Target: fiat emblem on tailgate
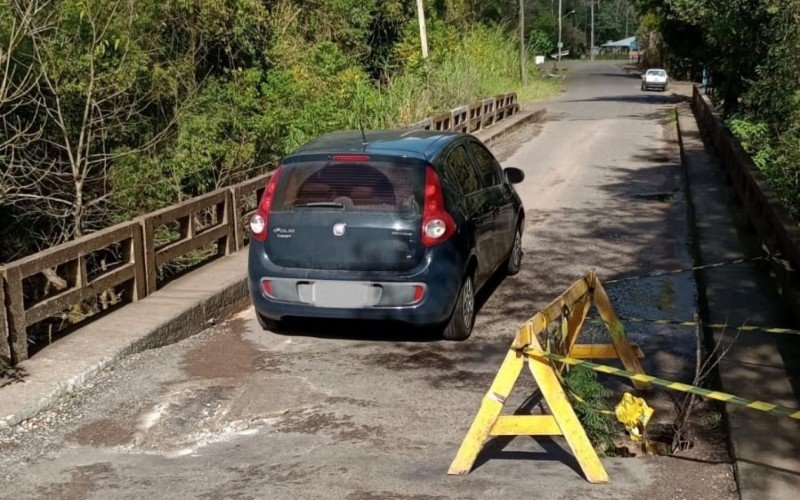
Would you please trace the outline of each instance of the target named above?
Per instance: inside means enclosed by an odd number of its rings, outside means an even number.
[[[337,223],[333,225],[333,234],[336,236],[342,236],[345,234],[346,230],[346,223]]]

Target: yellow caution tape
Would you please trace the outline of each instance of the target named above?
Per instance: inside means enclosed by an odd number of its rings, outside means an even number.
[[[611,366],[598,364],[587,361],[560,355],[526,347],[514,351],[530,356],[541,358],[574,366],[582,366],[597,372],[618,376],[641,382],[648,383],[668,389],[692,394],[761,411],[777,414],[800,420],[800,409],[797,409],[761,401],[750,400],[724,392],[711,390],[692,385],[671,381],[648,375],[635,373]]]
[[[603,280],[604,285],[646,278],[678,274],[691,271],[701,270],[739,264],[748,262],[765,261],[771,261],[780,265],[788,272],[793,272],[794,270],[791,265],[787,260],[781,259],[775,255],[770,253],[765,244],[761,246],[768,255],[725,261],[709,264],[673,270],[661,270],[641,275],[620,278],[612,280]]]
[[[759,332],[781,334],[800,335],[800,330],[785,328],[766,327],[753,325],[732,326],[724,323],[697,323],[693,321],[683,321],[660,319],[643,318],[619,316],[620,320],[631,322],[644,323],[666,324],[671,325],[691,327],[700,326],[708,328],[721,329],[728,329],[746,332]]]

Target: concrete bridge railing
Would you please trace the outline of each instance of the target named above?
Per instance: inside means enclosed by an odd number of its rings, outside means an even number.
[[[31,334],[58,338],[108,311],[142,299],[157,290],[170,279],[222,256],[245,248],[249,240],[247,221],[252,214],[271,174],[267,173],[233,186],[222,188],[9,263],[0,268],[0,359],[14,364],[28,359]],[[409,125],[410,129],[475,132],[513,115],[520,110],[515,92],[475,102]]]
[[[742,205],[749,224],[754,228],[759,240],[764,243],[772,254],[776,254],[789,263],[791,270],[779,263],[773,262],[771,267],[784,299],[791,310],[800,321],[800,248],[800,224],[792,219],[788,211],[744,148],[725,123],[708,97],[695,85],[693,90],[692,107],[702,131],[713,145]]]

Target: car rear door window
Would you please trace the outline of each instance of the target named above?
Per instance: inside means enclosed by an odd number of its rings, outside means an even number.
[[[449,154],[445,163],[444,176],[447,182],[456,187],[462,195],[468,195],[481,189],[480,182],[476,174],[471,161],[464,146],[459,145]]]
[[[483,146],[474,141],[470,141],[470,148],[472,151],[477,164],[483,186],[488,187],[496,185],[500,183],[500,177],[498,173],[498,168],[495,159],[487,149]]]

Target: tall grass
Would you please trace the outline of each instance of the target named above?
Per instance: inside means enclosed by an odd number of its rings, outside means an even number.
[[[376,90],[380,104],[374,125],[383,126],[393,126],[402,125],[461,104],[507,92],[516,92],[521,102],[540,100],[551,96],[558,91],[558,82],[538,76],[533,64],[528,65],[528,84],[522,87],[519,68],[519,49],[513,37],[499,26],[478,26],[465,34],[456,47],[442,48],[446,52],[439,54],[432,53],[429,61],[401,72],[391,79],[385,87]]]

